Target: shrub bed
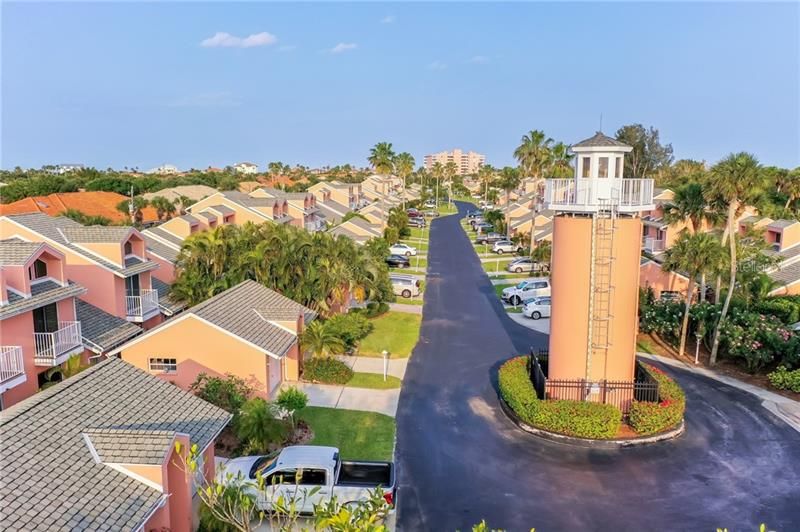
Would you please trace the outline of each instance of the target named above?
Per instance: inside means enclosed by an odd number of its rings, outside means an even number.
[[[678,384],[661,370],[648,364],[642,364],[645,369],[659,384],[659,403],[633,401],[629,416],[629,423],[635,432],[642,435],[649,435],[658,433],[678,425],[683,418],[685,409],[685,394]]]
[[[304,363],[303,376],[303,380],[328,384],[346,384],[353,376],[353,370],[343,362],[337,359],[329,357],[316,357]]]
[[[782,390],[789,390],[795,392],[800,393],[800,369],[790,371],[784,366],[779,366],[775,371],[768,374],[767,376],[771,385]]]
[[[527,368],[528,358],[521,356],[506,361],[499,370],[499,385],[501,397],[524,423],[537,428],[570,436],[595,439],[610,439],[615,437],[619,430],[622,416],[620,410],[614,406],[600,403],[562,400],[539,401],[529,377]]]

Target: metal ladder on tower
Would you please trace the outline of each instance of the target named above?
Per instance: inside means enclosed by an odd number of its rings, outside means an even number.
[[[599,200],[599,207],[597,212],[593,214],[592,223],[592,232],[589,315],[589,335],[587,349],[586,379],[591,380],[592,359],[595,350],[607,350],[611,346],[612,326],[613,322],[612,307],[614,291],[613,277],[615,260],[614,251],[614,237],[617,227],[616,200]]]

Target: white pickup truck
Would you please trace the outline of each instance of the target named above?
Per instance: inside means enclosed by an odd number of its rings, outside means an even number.
[[[297,445],[285,448],[276,455],[243,457],[232,459],[219,465],[217,475],[221,482],[245,481],[254,492],[260,510],[269,511],[271,502],[283,494],[285,500],[295,497],[301,513],[313,514],[313,507],[336,496],[338,502],[342,504],[369,499],[369,492],[379,487],[384,491],[384,497],[388,504],[395,506],[395,472],[393,462],[344,461],[339,458],[339,450],[334,447]],[[255,485],[256,475],[259,471],[265,479],[264,490],[260,492]],[[312,494],[313,488],[320,488]]]

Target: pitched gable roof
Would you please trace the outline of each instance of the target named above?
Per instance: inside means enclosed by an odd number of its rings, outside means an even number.
[[[81,322],[81,334],[84,345],[87,349],[99,354],[104,353],[142,333],[142,329],[133,323],[117,316],[112,315],[93,305],[80,299],[75,299],[76,319]]]
[[[0,528],[8,530],[23,529],[40,531],[85,529],[125,531],[138,529],[161,501],[163,495],[158,490],[111,467],[96,459],[83,434],[88,433],[90,441],[97,441],[110,460],[141,455],[141,460],[152,461],[155,451],[163,447],[165,431],[186,434],[203,450],[231,419],[230,414],[173,385],[116,358],[110,358],[0,413],[0,437],[4,445],[0,469],[3,485],[0,491]],[[113,449],[108,446],[115,437],[119,446],[123,435],[121,431],[135,433],[139,443],[126,439],[124,447]]]
[[[627,144],[605,135],[601,132],[597,132],[591,137],[583,140],[571,146],[573,147],[629,147]]]
[[[30,258],[42,248],[44,244],[40,242],[28,242],[17,239],[0,240],[0,266],[22,266],[27,263]]]

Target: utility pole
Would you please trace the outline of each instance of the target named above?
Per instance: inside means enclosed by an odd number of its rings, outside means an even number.
[[[135,219],[134,196],[134,189],[132,184],[130,190],[129,206],[128,204],[129,215],[131,220],[131,224],[134,225],[135,223]]]

